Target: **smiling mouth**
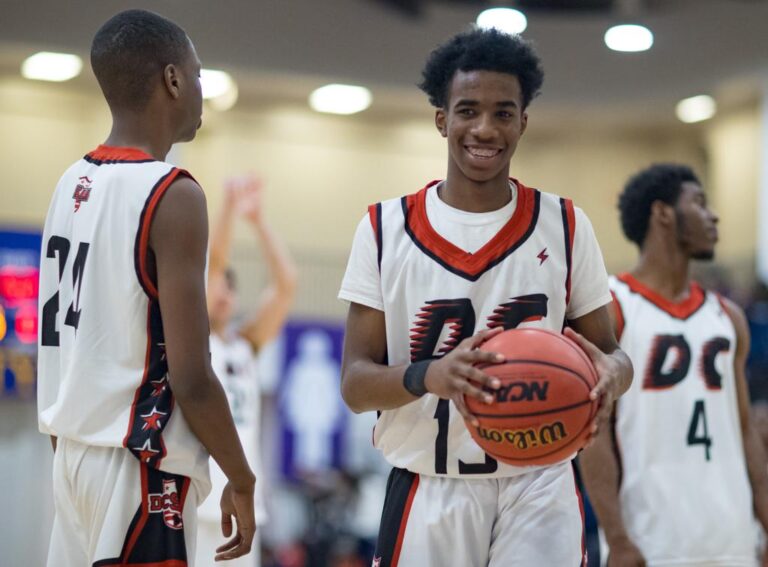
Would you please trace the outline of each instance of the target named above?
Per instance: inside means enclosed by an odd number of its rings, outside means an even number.
[[[472,157],[483,160],[489,160],[501,154],[502,150],[498,148],[485,148],[468,146],[464,146],[466,150]]]

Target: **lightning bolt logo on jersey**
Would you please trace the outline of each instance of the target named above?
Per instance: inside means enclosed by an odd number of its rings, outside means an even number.
[[[391,366],[445,356],[463,340],[486,328],[512,328],[525,325],[560,331],[568,317],[578,317],[609,302],[606,277],[601,256],[585,216],[568,200],[527,187],[513,180],[517,189],[517,203],[511,217],[482,247],[470,254],[452,242],[451,234],[439,234],[431,224],[427,210],[429,199],[436,197],[436,181],[412,195],[370,206],[369,227],[375,241],[381,298],[386,316],[387,361]],[[471,438],[461,418],[450,402],[430,394],[397,409],[382,411],[374,431],[374,442],[393,466],[428,475],[488,477],[509,476],[531,471],[499,463],[485,453]],[[592,285],[591,297],[582,290],[576,302],[571,302],[577,216],[584,225],[580,245],[587,256],[599,258],[598,285]],[[346,276],[340,297],[361,303],[362,293],[350,288]],[[355,267],[351,256],[347,274]]]

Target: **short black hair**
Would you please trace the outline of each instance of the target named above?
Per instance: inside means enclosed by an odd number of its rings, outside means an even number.
[[[664,164],[654,164],[633,175],[626,183],[618,201],[622,229],[626,237],[641,248],[646,237],[653,202],[660,201],[673,206],[677,204],[684,182],[693,182],[700,185],[699,179],[690,167],[680,164],[666,163]]]
[[[101,26],[93,39],[90,56],[92,68],[107,101],[111,107],[140,110],[146,105],[163,71],[168,64],[181,64],[189,54],[189,40],[185,31],[175,23],[155,13],[143,10],[133,9],[118,13]]]
[[[428,96],[431,104],[438,108],[445,108],[447,101],[451,82],[457,71],[469,71],[480,70],[506,73],[517,77],[521,87],[523,99],[523,110],[527,107],[533,98],[538,95],[543,83],[544,74],[540,61],[531,44],[518,35],[511,35],[492,28],[488,29],[476,28],[470,31],[459,34],[437,48],[431,53],[422,72],[423,79],[419,86]]]

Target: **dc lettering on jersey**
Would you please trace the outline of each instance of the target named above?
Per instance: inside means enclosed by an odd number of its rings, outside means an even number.
[[[163,490],[162,494],[149,494],[149,513],[162,513],[165,525],[173,529],[179,530],[183,528],[182,513],[182,507],[179,492],[175,479],[163,479]]]
[[[461,341],[473,335],[476,331],[476,314],[471,300],[466,297],[456,299],[439,299],[426,302],[417,315],[411,331],[411,344],[410,349],[412,362],[441,357],[453,350]],[[488,317],[487,328],[492,329],[500,327],[506,330],[515,328],[522,323],[540,320],[547,316],[548,297],[544,294],[531,294],[512,298],[510,301],[501,304],[493,310],[493,314]],[[449,329],[449,335],[437,349],[439,340],[446,325]]]
[[[691,348],[684,335],[665,335],[655,335],[653,340],[646,367],[646,371],[643,381],[643,389],[653,390],[673,387],[685,379],[688,375],[693,362]],[[724,337],[717,336],[709,340],[704,344],[699,354],[698,368],[708,390],[720,390],[722,386],[722,376],[716,367],[716,360],[719,354],[730,352],[731,341]]]

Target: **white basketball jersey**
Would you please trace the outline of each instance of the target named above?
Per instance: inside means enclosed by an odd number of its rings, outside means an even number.
[[[691,285],[689,298],[677,304],[662,297],[627,273],[611,279],[611,287],[614,294],[621,348],[627,353],[634,365],[634,380],[630,389],[617,401],[615,439],[621,466],[620,500],[623,520],[631,540],[636,543],[650,565],[719,565],[733,567],[754,564],[755,548],[751,490],[745,463],[734,372],[736,333],[732,322],[716,294],[704,291],[695,283]]]
[[[168,380],[168,368],[164,347],[163,328],[156,285],[147,268],[149,232],[156,206],[169,186],[179,175],[189,175],[136,149],[101,146],[70,167],[60,179],[50,204],[43,235],[40,276],[38,382],[38,407],[40,431],[90,445],[128,448],[137,458],[155,468],[194,478],[203,497],[208,491],[207,453],[175,406]]]
[[[210,338],[211,356],[211,364],[226,393],[244,452],[251,468],[257,476],[256,495],[256,519],[258,524],[262,524],[266,519],[266,511],[264,507],[263,489],[264,485],[261,474],[259,443],[260,397],[257,363],[250,343],[236,335],[226,340],[213,333]],[[210,464],[212,488],[211,494],[199,509],[199,515],[202,520],[220,521],[221,513],[219,502],[221,494],[227,482],[226,476],[216,462],[212,460]]]
[[[458,247],[450,234],[440,235],[430,222],[427,211],[429,192],[436,192],[435,181],[416,194],[374,205],[369,210],[370,226],[359,228],[340,298],[382,309],[385,313],[388,364],[395,366],[442,356],[466,338],[485,328],[529,326],[561,331],[567,318],[578,318],[610,301],[604,265],[587,218],[567,200],[518,184],[514,213],[484,245],[472,254]],[[398,409],[382,411],[374,431],[374,442],[391,464],[421,474],[468,478],[501,477],[531,472],[532,467],[514,467],[494,460],[473,441],[458,411],[450,402],[428,394]],[[365,295],[365,285],[354,283],[363,264],[355,259],[357,239],[374,235],[381,307]],[[580,258],[588,258],[596,267],[587,279],[572,261],[574,245],[581,246]],[[572,289],[580,285],[579,299],[572,302]]]

